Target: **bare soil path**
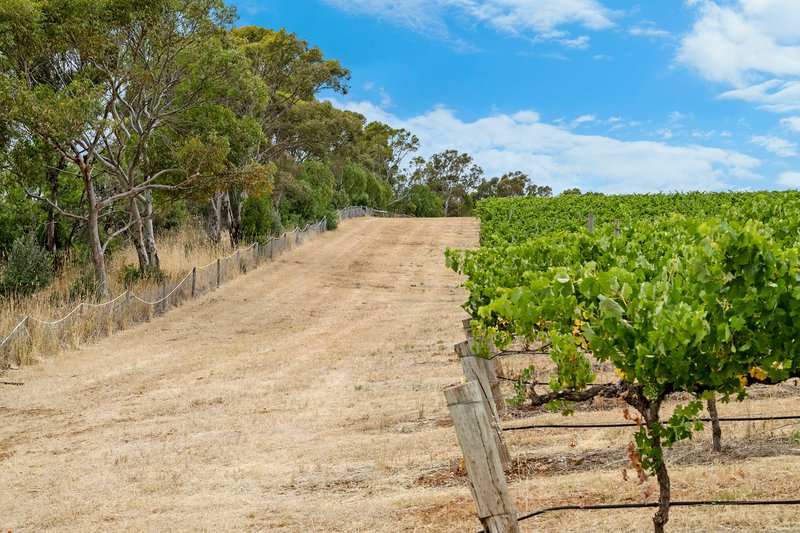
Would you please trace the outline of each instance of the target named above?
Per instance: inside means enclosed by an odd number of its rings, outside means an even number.
[[[13,374],[25,386],[0,388],[0,527],[4,531],[400,531],[434,531],[471,529],[477,522],[469,516],[470,499],[467,487],[427,487],[414,481],[434,464],[443,464],[460,456],[440,390],[461,377],[451,346],[461,340],[461,279],[444,267],[444,247],[476,247],[478,223],[475,219],[355,219],[209,294],[154,320],[77,351],[62,354]],[[427,508],[445,512],[450,501],[459,508],[455,517],[430,516]]]

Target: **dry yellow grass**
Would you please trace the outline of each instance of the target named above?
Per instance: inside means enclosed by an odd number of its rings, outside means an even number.
[[[444,267],[443,247],[465,247],[477,244],[477,221],[469,219],[409,220],[357,219],[226,285],[224,289],[193,300],[166,315],[83,348],[12,373],[25,386],[0,388],[0,485],[11,488],[0,493],[0,528],[22,531],[475,531],[479,528],[466,480],[455,473],[460,456],[441,390],[462,377],[451,346],[462,339],[460,303],[466,298],[458,277]],[[631,438],[628,430],[509,432],[512,454],[535,466],[509,477],[518,512],[559,504],[642,501],[646,486],[622,480],[620,450]],[[674,451],[673,485],[676,499],[796,497],[800,490],[800,451],[788,438],[795,425],[767,424],[725,425],[725,453],[712,457],[707,435]],[[673,509],[670,531],[797,531],[798,508]],[[652,510],[557,513],[523,522],[522,531],[647,531]],[[770,389],[747,403],[721,406],[721,414],[783,412],[798,408],[795,388]],[[621,420],[618,407],[611,405],[575,415],[581,421]],[[542,419],[562,420],[551,413]]]
[[[0,299],[0,340],[15,330],[25,317],[31,317],[21,330],[11,338],[8,346],[0,352],[0,368],[12,364],[31,364],[66,347],[76,347],[84,342],[96,339],[150,318],[161,310],[160,306],[146,304],[131,297],[115,306],[104,304],[129,291],[150,303],[162,299],[163,289],[162,282],[149,278],[138,280],[128,286],[125,282],[125,274],[139,265],[135,249],[129,244],[111,255],[107,261],[108,296],[99,301],[87,296],[74,297],[75,288],[90,280],[93,271],[76,257],[67,256],[58,276],[50,286],[30,296],[22,298],[8,297]],[[182,281],[194,267],[203,267],[218,258],[230,255],[234,250],[227,244],[213,245],[200,225],[187,223],[178,230],[165,233],[159,240],[159,254],[163,275],[170,289]],[[188,279],[168,304],[176,304],[185,298],[190,290]],[[238,275],[238,266],[227,260],[222,278],[226,280]],[[206,288],[215,282],[215,266],[203,269]],[[253,263],[252,254],[245,252],[245,261]],[[239,247],[244,251],[250,247]]]

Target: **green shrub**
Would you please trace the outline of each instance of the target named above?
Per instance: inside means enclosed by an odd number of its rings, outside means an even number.
[[[70,288],[68,297],[69,301],[77,302],[78,301],[99,301],[102,295],[96,275],[93,267],[87,267],[82,270],[80,275],[75,279]]]
[[[327,219],[326,229],[330,231],[338,229],[338,218],[336,210],[329,210],[325,215]]]
[[[243,209],[242,222],[242,228],[244,237],[246,241],[251,242],[261,239],[268,235],[281,233],[282,228],[280,214],[272,208],[272,200],[267,196],[249,196],[245,201]]]
[[[131,286],[138,281],[144,279],[162,282],[164,278],[163,273],[158,268],[152,267],[146,267],[144,271],[143,271],[136,266],[129,264],[124,264],[121,269],[119,276],[126,289],[130,289]]]
[[[3,293],[13,293],[21,295],[28,295],[49,285],[53,281],[52,263],[44,248],[39,244],[32,233],[13,240],[2,282]]]

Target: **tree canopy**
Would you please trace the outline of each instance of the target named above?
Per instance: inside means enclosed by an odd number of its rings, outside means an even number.
[[[0,178],[5,192],[0,198],[0,256],[9,252],[14,241],[30,233],[51,256],[75,246],[87,247],[101,293],[106,285],[106,259],[116,241],[125,240],[136,247],[140,271],[160,269],[157,240],[159,230],[192,217],[206,220],[210,240],[221,243],[225,232],[232,245],[322,217],[349,205],[362,205],[420,216],[468,216],[476,199],[488,196],[549,195],[551,189],[534,185],[519,171],[486,181],[470,155],[454,149],[420,158],[421,142],[414,134],[336,107],[319,95],[347,94],[351,72],[344,66],[290,30],[235,26],[236,11],[221,0],[75,0],[0,0]]]

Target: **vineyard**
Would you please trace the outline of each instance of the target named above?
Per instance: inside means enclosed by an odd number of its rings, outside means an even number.
[[[472,317],[473,333],[483,341],[477,349],[483,357],[492,357],[494,347],[502,353],[541,353],[548,357],[522,369],[515,383],[513,403],[571,413],[582,403],[611,397],[626,405],[623,416],[637,428],[626,451],[629,466],[641,482],[654,475],[658,483],[658,508],[653,520],[655,532],[663,531],[669,517],[671,486],[665,450],[705,429],[700,414],[707,406],[719,440],[716,402],[744,401],[749,391],[793,381],[800,376],[800,351],[797,341],[800,319],[800,197],[795,193],[699,193],[683,195],[575,196],[523,199],[488,199],[477,206],[481,222],[481,249],[470,251],[447,251],[448,265],[467,276],[468,301],[464,305]]]
[[[496,358],[457,357],[451,347],[463,338],[464,278],[443,265],[444,250],[477,247],[479,228],[476,219],[385,219],[358,217],[231,278],[204,290],[148,320],[26,366],[0,371],[0,379],[16,384],[0,386],[0,484],[15,488],[0,494],[0,527],[14,531],[135,530],[470,532],[481,528],[443,390],[460,381],[459,363],[470,362],[502,363],[500,386],[506,411],[501,422],[509,454],[504,477],[520,518],[541,510],[561,508],[520,522],[520,531],[641,531],[648,528],[653,510],[625,506],[658,503],[656,477],[640,482],[628,445],[640,429],[634,407],[626,420],[619,398],[602,398],[572,404],[572,419],[532,404],[545,399],[560,376],[541,325],[534,341],[513,334],[513,323],[471,319],[476,329],[515,339],[507,345],[486,347]],[[791,500],[800,492],[800,448],[796,415],[800,388],[791,379],[777,385],[750,384],[747,401],[718,404],[723,446],[713,453],[709,427],[665,450],[673,502]],[[767,507],[676,507],[670,515],[669,531],[796,531],[797,506],[774,505]],[[621,386],[613,364],[591,354],[589,371],[596,377],[590,386]],[[695,397],[688,393],[670,393],[662,403],[662,421]],[[619,241],[629,233],[622,223]]]

